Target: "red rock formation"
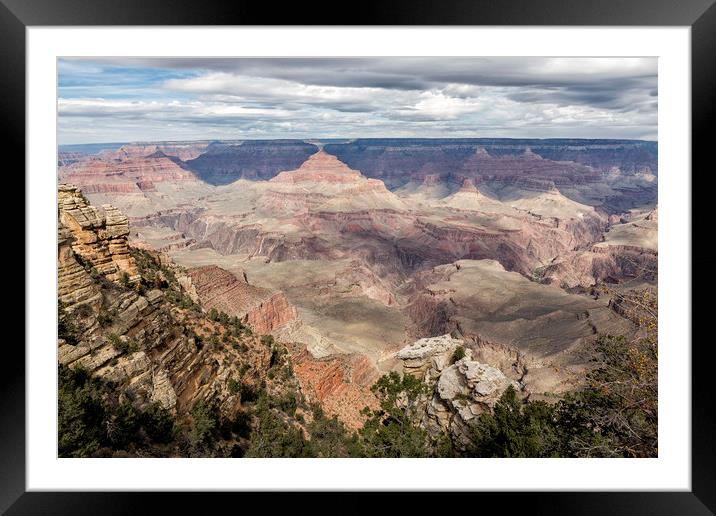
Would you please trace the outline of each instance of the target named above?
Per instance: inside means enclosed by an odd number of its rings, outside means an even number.
[[[478,193],[478,189],[475,186],[473,182],[470,178],[465,178],[461,187],[458,192],[469,193]]]
[[[382,181],[365,177],[358,171],[350,168],[335,157],[319,150],[295,170],[281,172],[269,181],[268,190],[262,194],[257,203],[257,208],[268,213],[289,213],[312,211],[357,211],[367,209],[405,209],[403,202],[385,187]]]
[[[320,359],[314,358],[304,346],[294,345],[291,349],[294,372],[301,386],[301,390],[317,400],[329,416],[335,415],[351,429],[359,429],[366,418],[359,412],[366,406],[377,408],[377,400],[370,390],[370,386],[377,380],[379,373],[366,357],[358,354],[336,355]]]
[[[217,266],[207,266],[192,269],[188,271],[200,303],[207,309],[214,308],[231,316],[237,316],[244,322],[250,325],[255,333],[269,334],[298,318],[296,308],[289,304],[282,292],[272,292],[267,289],[256,287],[249,284],[243,276],[240,280],[233,274]]]
[[[357,171],[353,170],[335,157],[323,151],[319,151],[311,156],[296,170],[280,172],[277,176],[271,179],[272,182],[294,183],[309,182],[350,183],[358,180],[363,176]]]
[[[61,168],[59,173],[61,181],[70,182],[80,187],[85,194],[100,193],[131,194],[140,193],[145,190],[153,190],[156,183],[167,181],[172,182],[197,181],[196,177],[180,160],[167,156],[159,150],[149,156],[129,157],[121,161],[112,161],[96,159],[83,160]]]

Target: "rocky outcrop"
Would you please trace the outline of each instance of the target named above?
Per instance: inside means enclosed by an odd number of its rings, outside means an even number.
[[[139,273],[133,259],[130,255],[127,238],[129,231],[128,218],[111,205],[103,205],[101,210],[90,205],[75,185],[60,185],[58,189],[59,219],[62,228],[67,228],[72,238],[71,248],[74,253],[111,281],[124,281],[132,284],[139,280]]]
[[[84,267],[79,264],[72,249],[73,236],[71,231],[60,221],[58,225],[58,301],[72,310],[76,305],[86,304],[94,311],[98,310],[101,300],[100,290]]]
[[[602,240],[583,248],[559,255],[546,267],[541,271],[540,280],[545,283],[553,284],[566,288],[582,287],[587,288],[603,282],[616,283],[637,279],[653,283],[657,280],[658,262],[658,208],[626,214],[617,220],[613,220]]]
[[[402,361],[404,374],[411,374],[422,380],[427,385],[429,394],[426,399],[421,423],[428,431],[437,435],[444,432],[448,433],[458,446],[469,444],[469,426],[473,420],[481,414],[492,410],[504,391],[510,386],[519,392],[522,386],[516,381],[511,380],[499,369],[473,359],[472,351],[464,345],[463,341],[447,335],[421,339],[399,351],[395,356]],[[459,355],[455,355],[458,348],[463,352]]]
[[[566,254],[560,257],[540,272],[539,279],[542,283],[554,285],[564,288],[588,288],[604,282],[609,283],[617,283],[638,278],[650,282],[656,281],[658,266],[658,254],[652,250],[635,247],[619,246],[593,246],[588,249]]]
[[[64,185],[59,188],[60,222],[58,229],[58,299],[60,303],[60,337],[58,341],[58,362],[71,368],[82,367],[94,377],[110,382],[120,401],[128,401],[140,409],[155,401],[175,414],[179,422],[185,422],[194,406],[201,400],[216,402],[223,416],[233,419],[242,405],[242,393],[235,387],[237,381],[254,389],[265,388],[269,394],[278,395],[286,389],[299,392],[298,382],[292,375],[275,382],[267,374],[270,367],[285,367],[283,354],[276,358],[275,342],[237,326],[211,320],[199,306],[192,306],[187,297],[199,297],[189,275],[161,253],[134,249],[126,254],[127,219],[111,207],[98,210],[86,202],[76,187]],[[261,301],[279,312],[296,313],[292,307],[283,307],[269,296]],[[281,314],[253,321],[260,330],[268,330]],[[116,281],[117,272],[135,272],[130,281]],[[113,260],[119,252],[122,260]]]
[[[243,341],[250,341],[243,353],[229,346],[216,347],[207,343],[212,335],[222,333],[217,324],[208,323],[201,317],[179,309],[168,303],[160,290],[151,290],[143,296],[132,291],[104,291],[102,323],[83,328],[81,341],[73,345],[62,340],[58,344],[58,361],[70,367],[81,366],[96,377],[112,382],[134,403],[140,406],[156,401],[179,416],[186,415],[199,399],[216,401],[225,415],[231,417],[241,405],[240,396],[229,391],[228,379],[244,376],[245,380],[259,383],[261,374],[265,374],[270,360],[271,350],[260,343],[258,337],[244,337]],[[195,328],[195,336],[186,333],[187,326]]]
[[[462,341],[451,337],[449,333],[441,336],[420,339],[412,344],[401,349],[395,356],[402,361],[404,373],[412,375],[420,379],[425,379],[428,383],[432,383],[442,370],[450,361],[453,354],[458,347],[463,345]]]
[[[248,283],[243,275],[239,278],[230,272],[216,266],[208,266],[188,270],[188,275],[191,280],[191,288],[200,304],[207,309],[214,308],[231,316],[237,316],[259,334],[270,334],[295,320],[298,315],[295,307],[291,306],[283,293],[253,286]]]

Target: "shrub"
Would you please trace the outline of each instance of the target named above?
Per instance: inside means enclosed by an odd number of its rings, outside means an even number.
[[[259,399],[256,412],[257,424],[251,435],[248,449],[245,455],[249,457],[310,457],[315,456],[310,444],[304,437],[302,431],[293,425],[285,422],[273,412],[269,405],[268,395],[263,394]]]
[[[293,392],[288,392],[276,400],[275,401],[276,406],[285,413],[289,415],[294,416],[297,408],[297,401],[295,396]]]
[[[70,345],[76,345],[79,341],[79,331],[76,325],[74,315],[66,312],[64,303],[58,302],[58,338],[63,339]]]
[[[203,449],[214,440],[214,432],[218,426],[219,420],[217,408],[211,403],[200,400],[193,408],[191,412],[192,421],[189,433],[191,444],[199,450]]]
[[[106,414],[106,408],[102,398],[102,392],[97,382],[90,379],[89,374],[82,368],[71,369],[65,366],[60,365],[58,369],[58,453],[60,457],[86,457],[97,450],[104,441],[102,430]]]
[[[102,308],[99,312],[97,316],[97,320],[101,327],[107,327],[111,325],[116,315],[115,313]]]
[[[465,349],[462,345],[458,345],[455,349],[453,353],[451,361],[454,363],[460,360],[465,357],[466,354]]]
[[[121,339],[118,335],[114,334],[109,334],[107,337],[108,340],[112,345],[115,350],[123,354],[129,352],[129,342],[125,339]]]
[[[240,388],[241,402],[252,402],[256,401],[259,397],[260,391],[254,387],[250,384],[246,383],[241,383]]]
[[[251,417],[250,413],[244,410],[240,410],[237,414],[232,424],[232,431],[241,437],[249,438],[251,434]]]
[[[513,387],[509,385],[494,408],[494,413],[481,414],[472,429],[473,434],[472,445],[466,454],[481,457],[557,457],[561,455],[561,436],[556,421],[554,407],[540,401],[523,404],[519,399]]]
[[[76,315],[81,318],[85,318],[89,317],[93,315],[93,311],[90,305],[86,304],[80,304],[75,311]]]
[[[376,410],[364,409],[363,413],[368,417],[361,431],[362,444],[365,455],[369,457],[426,457],[430,455],[430,440],[426,431],[419,426],[418,421],[419,400],[426,394],[426,386],[419,380],[411,375],[400,376],[397,372],[393,371],[381,377],[371,388],[379,401],[380,408]]]
[[[175,421],[173,416],[170,411],[165,409],[160,403],[156,402],[149,405],[147,409],[142,415],[141,421],[148,436],[152,441],[160,443],[167,443],[171,442],[174,436]]]
[[[114,449],[121,449],[125,448],[131,443],[138,441],[138,433],[140,426],[140,415],[133,405],[126,401],[118,406],[105,420],[105,425],[108,441]]]
[[[326,417],[320,405],[316,404],[313,407],[313,421],[307,426],[311,437],[310,441],[313,449],[317,456],[322,457],[347,457],[361,454],[355,452],[356,442],[356,437],[349,435],[344,425],[335,416],[331,418]]]
[[[235,394],[239,392],[241,388],[241,386],[240,382],[239,382],[233,378],[229,378],[227,383],[229,391],[231,394]]]

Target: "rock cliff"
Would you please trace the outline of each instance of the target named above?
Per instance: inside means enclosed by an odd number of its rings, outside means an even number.
[[[100,210],[90,205],[75,185],[61,185],[58,189],[59,219],[61,227],[69,229],[69,234],[64,234],[72,240],[71,247],[76,256],[87,263],[108,279],[116,282],[121,280],[131,284],[139,281],[140,277],[135,263],[129,252],[127,237],[129,233],[128,218],[111,205],[103,205]]]
[[[244,277],[238,278],[230,272],[216,266],[207,266],[188,270],[198,302],[207,309],[213,308],[232,316],[236,316],[251,327],[254,331],[263,334],[272,334],[288,324],[296,320],[298,315],[295,307],[291,306],[282,292],[273,292],[267,289],[253,286],[248,283]]]
[[[215,402],[224,416],[231,419],[242,406],[242,393],[230,387],[233,381],[279,393],[288,388],[298,392],[301,388],[292,376],[277,383],[268,377],[267,372],[277,361],[273,339],[266,340],[235,320],[215,321],[208,318],[203,308],[191,301],[190,296],[197,293],[187,272],[159,253],[129,248],[127,244],[127,220],[120,212],[107,206],[100,210],[88,204],[76,187],[62,184],[59,188],[58,262],[59,337],[58,342],[58,362],[72,368],[81,367],[95,377],[112,384],[121,398],[140,408],[156,401],[184,421],[199,400]],[[256,325],[268,330],[272,321],[256,317]]]
[[[359,429],[366,418],[360,411],[366,407],[377,408],[377,400],[369,388],[378,379],[379,373],[366,356],[358,354],[342,354],[319,358],[314,357],[303,345],[295,344],[290,347],[295,373],[303,391],[310,399],[318,401],[329,416],[336,416],[351,429]]]
[[[395,356],[402,361],[404,374],[411,374],[422,380],[428,388],[428,394],[424,404],[424,410],[421,423],[428,431],[438,435],[443,432],[448,433],[457,445],[465,445],[469,443],[469,424],[479,415],[492,409],[504,391],[510,386],[519,392],[521,388],[520,383],[510,379],[497,368],[474,360],[471,349],[465,347],[465,343],[446,334],[441,336],[421,339],[400,350]]]

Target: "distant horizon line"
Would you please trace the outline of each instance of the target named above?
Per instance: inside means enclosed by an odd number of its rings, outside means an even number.
[[[185,143],[225,143],[287,141],[309,142],[316,141],[320,143],[337,141],[346,142],[361,140],[433,140],[456,141],[478,141],[482,140],[501,141],[515,141],[519,140],[530,141],[557,141],[561,140],[584,141],[640,142],[653,143],[658,143],[658,139],[653,140],[647,139],[625,138],[599,138],[553,137],[547,138],[525,137],[393,137],[388,136],[384,137],[340,137],[322,138],[318,137],[296,138],[252,138],[230,139],[189,139],[167,140],[148,140],[100,142],[60,143],[58,147],[114,145],[168,144]]]

